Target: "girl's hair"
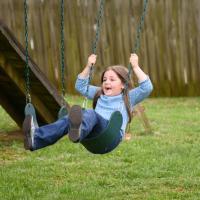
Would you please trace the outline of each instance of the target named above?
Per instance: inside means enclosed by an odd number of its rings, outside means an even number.
[[[126,67],[119,65],[115,65],[113,66],[107,67],[103,73],[102,72],[101,79],[101,84],[103,81],[104,75],[106,71],[111,70],[115,72],[125,86],[128,76],[128,69]],[[130,106],[128,92],[132,87],[132,85],[130,81],[128,82],[128,86],[126,90],[125,89],[121,92],[123,92],[123,97],[125,104],[126,108],[129,118],[129,122],[130,122],[132,118],[132,114]],[[99,90],[98,90],[94,97],[93,102],[93,109],[95,109],[98,99],[102,93],[103,94],[104,94],[102,88]]]

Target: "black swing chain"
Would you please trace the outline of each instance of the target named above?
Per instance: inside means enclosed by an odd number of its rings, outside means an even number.
[[[28,9],[27,0],[24,0],[24,17],[25,33],[25,54],[26,58],[25,75],[25,84],[26,82],[25,86],[26,88],[25,87],[26,93],[26,104],[29,103],[31,103],[30,86],[30,74],[29,61],[28,44]]]
[[[100,32],[102,21],[103,16],[104,12],[104,8],[105,0],[101,0],[100,5],[98,12],[98,14],[96,22],[96,32],[94,40],[92,46],[92,53],[95,54],[96,54],[97,44],[99,40]]]
[[[26,59],[25,74],[26,92],[26,103],[31,103],[30,86],[30,74],[29,61],[28,44],[28,9],[27,0],[24,0],[24,15],[25,33],[25,51]],[[62,96],[64,100],[65,92],[65,83],[64,68],[65,70],[64,63],[64,0],[61,0],[61,25],[60,23],[61,29],[61,71],[62,89]],[[64,102],[63,103],[64,105]]]
[[[96,54],[97,45],[99,40],[100,33],[102,21],[104,12],[104,8],[105,0],[101,0],[100,3],[100,4],[97,17],[96,24],[96,32],[94,40],[92,46],[92,53],[95,54]],[[90,65],[89,78],[87,86],[86,93],[87,94],[88,94],[89,86],[90,83],[92,79],[93,68],[93,64],[91,67]]]
[[[144,23],[145,16],[147,11],[148,0],[144,0],[143,3],[143,9],[142,13],[137,29],[136,35],[135,42],[133,50],[133,53],[137,53],[138,49],[139,49],[140,45],[141,34]],[[104,0],[101,0],[99,9],[97,19],[97,26],[95,38],[93,42],[92,49],[92,53],[96,53],[97,44],[99,40],[100,31],[102,19],[103,18],[104,6]],[[130,63],[129,62],[128,69],[128,73],[125,85],[125,90],[123,91],[127,92],[128,86],[131,76],[132,71],[132,67]],[[87,87],[86,93],[88,93],[89,87],[90,81],[91,83],[93,67],[92,65],[90,68],[89,77],[89,79]]]
[[[147,11],[148,0],[144,0],[143,3],[143,9],[142,13],[137,29],[135,41],[134,47],[132,52],[135,53],[137,53],[138,49],[139,49],[140,45],[141,34],[144,23],[145,16]],[[127,92],[129,82],[131,78],[132,68],[131,63],[129,63],[128,68],[128,73],[125,85],[125,89],[124,92]]]
[[[60,35],[61,34],[60,46],[61,50],[60,48],[61,54],[61,80],[62,94],[62,98],[63,100],[62,105],[64,106],[65,102],[64,104],[65,90],[66,92],[65,83],[65,64],[64,55],[65,51],[64,40],[64,0],[60,0],[60,23],[61,31]]]

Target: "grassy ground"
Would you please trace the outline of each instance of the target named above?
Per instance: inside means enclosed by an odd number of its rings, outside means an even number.
[[[151,200],[169,200],[176,199],[195,200],[200,199],[200,98],[159,98],[157,99],[149,99],[144,102],[146,113],[151,123],[153,130],[153,134],[145,134],[144,129],[139,119],[135,118],[131,126],[132,139],[128,141],[124,141],[116,150],[109,154],[100,156],[88,153],[81,145],[73,144],[66,138],[64,138],[54,145],[44,149],[31,153],[23,150],[22,141],[0,142],[0,199],[5,200],[31,199],[34,200],[64,199],[85,200],[122,200],[126,199]],[[16,125],[6,114],[3,110],[0,110],[0,115],[1,119],[0,126],[3,131],[8,131],[16,129]],[[81,103],[78,97],[70,97],[68,100],[72,103]]]

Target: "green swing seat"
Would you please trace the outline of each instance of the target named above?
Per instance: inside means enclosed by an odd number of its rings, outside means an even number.
[[[37,121],[35,109],[32,103],[27,103],[25,107],[24,113],[25,111],[25,116],[29,115],[33,116],[33,121],[35,126],[38,127],[38,122]]]
[[[115,111],[111,116],[109,123],[106,129],[99,134],[98,135],[96,134],[96,136],[90,137],[85,138],[81,143],[88,151],[94,154],[103,154],[103,152],[105,152],[107,147],[114,141],[121,128],[123,122],[121,113],[119,111]],[[95,135],[95,133],[92,132],[90,135]]]
[[[33,120],[35,125],[38,127],[38,123],[37,121],[35,109],[32,103],[27,103],[25,107],[25,116],[29,115],[33,116]],[[68,110],[67,110],[66,106],[62,106],[59,111],[58,114],[58,119],[60,119],[67,115],[68,114]]]
[[[67,110],[66,106],[62,106],[59,111],[58,114],[58,119],[60,119],[67,115],[68,114],[68,110]]]

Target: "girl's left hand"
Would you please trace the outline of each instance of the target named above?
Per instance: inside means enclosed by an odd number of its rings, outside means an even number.
[[[137,54],[133,53],[134,54],[131,54],[130,58],[130,62],[133,68],[138,67],[138,58]]]

